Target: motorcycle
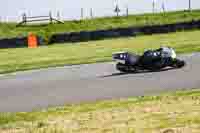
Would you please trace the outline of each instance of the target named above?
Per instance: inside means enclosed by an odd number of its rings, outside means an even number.
[[[154,50],[149,50],[145,51],[142,55],[134,54],[136,53],[126,52],[117,52],[112,55],[113,60],[117,62],[116,65],[116,69],[122,72],[130,73],[131,72],[136,72],[140,70],[141,70],[159,71],[167,67],[177,68],[181,68],[186,65],[185,61],[177,58],[176,55],[176,53],[173,48],[169,47],[161,47],[161,48]]]

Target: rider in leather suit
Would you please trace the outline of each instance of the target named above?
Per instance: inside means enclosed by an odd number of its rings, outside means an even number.
[[[169,47],[163,46],[159,48],[154,50],[148,50],[144,52],[142,60],[143,64],[148,65],[152,65],[152,64],[156,66],[154,67],[161,67],[165,63],[169,61],[170,61],[171,57],[171,48]]]

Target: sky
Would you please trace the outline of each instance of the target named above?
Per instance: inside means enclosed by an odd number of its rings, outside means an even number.
[[[91,7],[93,11],[93,15],[98,17],[107,16],[112,16],[116,14],[113,11],[116,3],[118,3],[121,10],[120,15],[121,13],[121,15],[126,13],[126,9],[128,6],[129,10],[130,15],[131,14],[135,14],[148,12],[152,12],[152,0],[69,0],[35,0],[3,0],[2,2],[1,0],[0,11],[0,20],[3,21],[20,21],[22,13],[26,12],[25,13],[30,16],[47,15],[49,15],[48,14],[50,10],[55,18],[57,16],[57,12],[61,13],[60,14],[61,19],[65,20],[80,19],[81,15],[81,8],[83,8],[84,14],[84,18],[89,17],[90,17],[90,9]],[[156,10],[157,12],[161,11],[162,4],[163,2],[167,11],[178,10],[187,9],[188,7],[188,0],[156,0],[156,5],[155,3]],[[193,9],[200,9],[200,0],[191,0]]]

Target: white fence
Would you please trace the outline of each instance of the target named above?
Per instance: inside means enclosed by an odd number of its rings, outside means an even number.
[[[21,20],[21,16],[24,12],[25,13],[29,16],[36,16],[44,14],[48,14],[49,11],[51,11],[53,16],[57,18],[57,12],[60,12],[60,18],[64,20],[75,20],[90,18],[95,17],[114,16],[117,14],[114,11],[116,4],[118,4],[120,10],[119,15],[127,15],[127,8],[129,14],[138,14],[154,12],[170,11],[179,10],[188,10],[189,8],[196,9],[200,8],[200,0],[99,0],[101,1],[95,0],[74,0],[69,2],[65,0],[52,1],[52,2],[48,0],[36,0],[34,1],[27,1],[27,3],[19,3],[21,2],[17,0],[16,5],[6,7],[5,8],[3,4],[0,5],[0,15],[1,21],[19,21]],[[4,3],[6,2],[9,3],[9,1],[13,3],[13,0],[8,0],[1,2]],[[20,8],[21,5],[23,5],[23,8]]]

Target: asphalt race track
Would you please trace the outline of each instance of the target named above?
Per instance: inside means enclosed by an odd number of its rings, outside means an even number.
[[[8,112],[31,111],[37,109],[45,108],[49,106],[59,106],[64,104],[86,102],[93,102],[97,100],[109,99],[116,98],[122,98],[132,96],[155,94],[165,91],[171,91],[177,89],[181,89],[200,88],[200,53],[181,56],[179,57],[187,61],[187,66],[181,69],[170,69],[165,71],[157,72],[149,72],[130,74],[122,74],[115,70],[114,62],[108,63],[103,63],[87,65],[82,65],[68,66],[64,67],[30,71],[24,72],[20,72],[13,74],[9,74],[0,76],[0,112]]]

